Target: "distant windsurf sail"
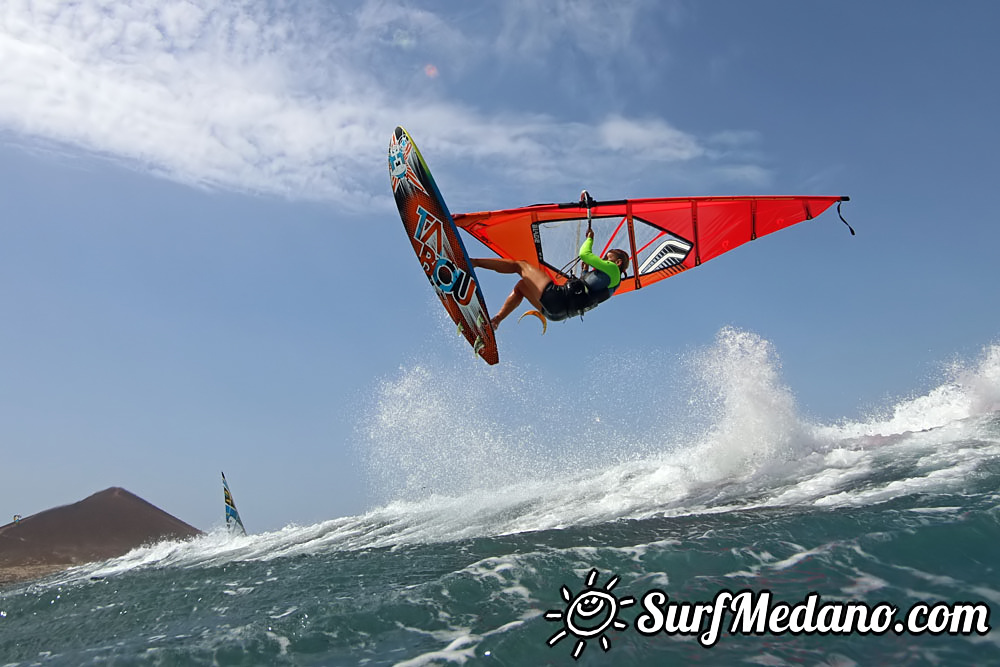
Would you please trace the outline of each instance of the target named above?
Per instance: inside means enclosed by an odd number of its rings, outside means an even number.
[[[453,215],[454,223],[505,258],[527,261],[541,268],[559,284],[568,278],[588,228],[592,227],[598,241],[593,250],[601,257],[609,248],[618,247],[630,255],[629,275],[623,278],[616,295],[642,288],[699,265],[752,240],[818,216],[828,208],[849,198],[833,196],[739,196],[735,197],[694,197],[595,201],[587,197],[578,202],[529,206],[520,208]]]
[[[246,535],[246,531],[237,510],[225,476],[223,471],[222,476],[224,491],[226,522],[228,530],[233,534],[242,535]]]

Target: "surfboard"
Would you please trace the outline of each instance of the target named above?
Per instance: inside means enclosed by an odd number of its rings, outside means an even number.
[[[396,127],[389,142],[388,163],[394,198],[407,235],[424,272],[461,335],[469,342],[476,354],[489,364],[497,364],[499,359],[495,336],[482,291],[457,228],[426,163],[409,134],[401,127]]]

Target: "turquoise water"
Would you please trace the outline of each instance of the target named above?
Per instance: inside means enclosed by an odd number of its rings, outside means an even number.
[[[816,425],[798,416],[791,393],[780,384],[772,349],[753,335],[727,329],[697,365],[707,369],[690,395],[698,415],[682,438],[638,416],[604,414],[599,428],[619,429],[620,451],[597,451],[578,433],[574,453],[563,458],[539,445],[553,436],[509,420],[506,431],[495,423],[437,415],[435,433],[420,432],[406,397],[420,394],[420,413],[438,410],[441,377],[428,369],[412,368],[382,385],[363,430],[374,482],[388,496],[384,504],[364,515],[234,539],[219,531],[185,543],[165,543],[0,592],[0,664],[291,664],[301,665],[464,664],[763,664],[1000,664],[1000,571],[1000,349],[990,348],[935,389],[860,422]],[[642,635],[635,626],[643,604],[621,605],[658,588],[676,602],[710,602],[722,590],[770,591],[775,600],[796,604],[815,591],[824,602],[890,603],[904,612],[916,602],[975,603],[989,611],[989,632],[960,634],[733,634],[723,631],[712,648],[702,646],[696,633]],[[571,633],[549,646],[559,630],[588,627],[576,595],[589,588],[612,593],[618,604],[592,618],[620,621],[585,638]],[[472,423],[477,446],[464,454],[437,450],[432,443]]]

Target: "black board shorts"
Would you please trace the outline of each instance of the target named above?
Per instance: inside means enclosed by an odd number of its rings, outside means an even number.
[[[569,290],[567,285],[558,285],[551,281],[543,290],[539,300],[544,314],[548,320],[557,321],[563,320],[570,316],[571,302]]]

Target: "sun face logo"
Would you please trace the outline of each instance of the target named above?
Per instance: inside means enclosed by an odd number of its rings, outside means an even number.
[[[422,186],[416,173],[410,164],[410,159],[413,148],[407,134],[403,133],[399,136],[393,135],[390,144],[388,154],[388,163],[391,179],[393,192],[397,191],[401,185],[412,184],[426,194],[426,190]]]
[[[600,572],[594,567],[585,578],[586,587],[575,597],[565,585],[561,587],[561,596],[567,604],[566,610],[548,610],[544,616],[547,621],[559,621],[563,623],[563,627],[548,639],[547,643],[550,647],[555,645],[570,633],[578,639],[571,653],[574,660],[578,659],[586,647],[587,639],[598,637],[602,649],[606,652],[610,650],[610,642],[604,632],[610,628],[617,630],[625,630],[629,625],[616,617],[620,608],[635,604],[635,599],[630,596],[619,599],[611,592],[620,580],[615,574],[602,588],[595,586]]]

